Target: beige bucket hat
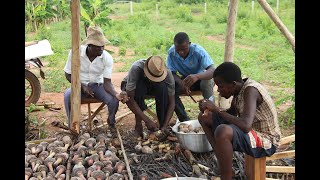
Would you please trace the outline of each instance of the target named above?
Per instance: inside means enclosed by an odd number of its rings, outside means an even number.
[[[92,44],[96,46],[103,46],[108,43],[111,43],[105,37],[101,28],[97,26],[90,26],[92,27],[88,27],[87,32],[87,38],[81,43],[84,45]]]
[[[144,72],[148,79],[155,82],[159,82],[163,81],[166,77],[167,75],[167,69],[164,63],[164,60],[159,56],[150,56],[146,61],[144,65]]]

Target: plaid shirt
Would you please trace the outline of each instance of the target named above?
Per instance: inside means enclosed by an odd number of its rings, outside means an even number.
[[[238,114],[238,116],[241,116],[243,112],[244,102],[244,90],[249,86],[255,87],[258,90],[262,97],[262,103],[257,107],[255,116],[253,121],[252,128],[255,132],[256,130],[257,135],[263,139],[268,139],[273,144],[278,145],[281,137],[281,132],[278,123],[277,114],[275,106],[269,94],[265,88],[259,83],[253,80],[247,78],[243,80],[245,81],[245,82],[240,91],[238,95],[233,98],[233,102],[235,107],[236,107]]]

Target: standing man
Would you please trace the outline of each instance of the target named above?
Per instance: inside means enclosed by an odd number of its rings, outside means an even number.
[[[105,37],[101,28],[99,27],[89,27],[87,30],[87,38],[83,42],[80,48],[80,71],[81,93],[81,98],[86,97],[91,97],[100,100],[106,104],[108,109],[108,115],[107,122],[109,126],[113,128],[115,125],[115,115],[118,109],[119,101],[125,101],[120,94],[116,92],[111,81],[111,77],[113,64],[113,58],[108,52],[104,50],[104,46],[108,41]],[[71,93],[71,88],[68,88],[64,94],[64,103],[68,119],[68,126],[70,129],[70,113],[71,105],[70,101]],[[65,75],[66,79],[71,83],[71,66],[72,54],[70,49],[68,59],[64,67]]]
[[[126,91],[129,99],[126,103],[130,109],[135,115],[136,124],[135,129],[136,133],[140,136],[142,136],[142,121],[144,121],[147,128],[151,131],[155,131],[159,128],[156,123],[149,119],[149,117],[142,112],[147,109],[147,107],[144,100],[146,95],[150,95],[155,96],[157,117],[159,121],[160,128],[163,132],[168,125],[168,124],[173,114],[175,103],[174,95],[175,95],[175,86],[173,77],[170,71],[165,67],[164,60],[159,56],[151,56],[146,60],[142,59],[134,62],[131,67],[127,75],[124,79],[121,84],[121,90]]]
[[[226,111],[222,110],[209,100],[204,100],[199,102],[200,113],[198,119],[211,145],[214,149],[219,165],[221,173],[221,180],[232,180],[232,163],[233,151],[238,151],[243,152],[253,157],[258,158],[266,156],[270,156],[276,152],[281,136],[281,132],[278,123],[276,108],[267,90],[259,83],[249,78],[242,79],[240,68],[235,64],[231,62],[224,62],[216,68],[213,74],[214,81],[218,87],[218,91],[222,97],[227,99],[233,96],[230,108]],[[203,114],[205,109],[209,110],[208,115]]]
[[[188,35],[184,32],[180,32],[175,35],[174,40],[174,45],[168,50],[168,54],[166,62],[168,69],[172,72],[175,82],[175,111],[178,118],[180,122],[190,120],[185,110],[185,108],[179,96],[183,94],[189,95],[192,91],[201,91],[204,98],[209,99],[213,94],[213,89],[214,83],[212,79],[212,75],[214,71],[214,65],[213,61],[209,55],[204,48],[199,45],[190,42]]]

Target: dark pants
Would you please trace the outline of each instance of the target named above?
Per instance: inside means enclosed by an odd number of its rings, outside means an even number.
[[[153,82],[148,79],[144,77],[138,80],[136,86],[134,99],[142,111],[146,110],[148,108],[147,107],[144,100],[146,95],[150,95],[155,96],[157,117],[159,121],[160,127],[161,128],[164,124],[165,117],[167,113],[168,101],[168,93],[167,84],[163,82],[165,81],[159,82]],[[121,85],[121,89],[125,91],[125,88],[126,82],[122,81]]]
[[[119,101],[118,99],[107,92],[105,90],[102,84],[92,83],[94,84],[87,85],[93,90],[94,94],[94,97],[99,100],[103,102],[107,105],[108,113],[108,119],[107,121],[109,125],[111,125],[115,124],[115,115],[118,109],[119,105]],[[64,94],[64,103],[66,112],[68,119],[68,126],[70,129],[70,122],[71,98],[71,88],[70,88],[66,90]],[[86,94],[82,93],[81,93],[81,98],[87,97],[86,96]]]
[[[213,133],[214,133],[217,127],[221,124],[228,124],[233,130],[233,136],[232,143],[234,152],[235,151],[243,152],[253,157],[258,158],[268,156],[268,157],[272,155],[276,152],[276,146],[272,144],[270,146],[265,144],[269,143],[268,142],[268,140],[262,140],[263,137],[254,136],[252,135],[256,135],[256,133],[253,129],[248,133],[243,132],[240,128],[233,124],[230,124],[219,115],[216,113],[212,113],[212,117],[213,125],[212,129]],[[260,141],[264,141],[265,146],[259,145],[261,146],[258,145],[257,140]],[[255,138],[249,138],[251,137],[249,136],[253,137]],[[251,145],[254,144],[255,146]]]
[[[175,81],[175,112],[180,122],[186,121],[190,119],[187,114],[185,110],[185,108],[180,98],[180,95],[183,94],[183,90],[180,84]],[[191,91],[201,91],[203,96],[205,99],[209,99],[213,94],[213,89],[214,83],[212,79],[208,80],[199,80],[194,83],[190,88]],[[183,79],[185,78],[180,78]]]

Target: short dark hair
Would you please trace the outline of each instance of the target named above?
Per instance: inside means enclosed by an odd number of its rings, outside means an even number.
[[[179,45],[185,42],[189,42],[189,38],[187,34],[184,32],[180,32],[176,34],[174,38],[174,44],[179,44]]]
[[[235,64],[232,62],[224,62],[218,66],[214,71],[213,76],[213,78],[218,77],[222,78],[226,83],[231,83],[234,81],[240,82],[242,81],[241,72],[240,68]]]

